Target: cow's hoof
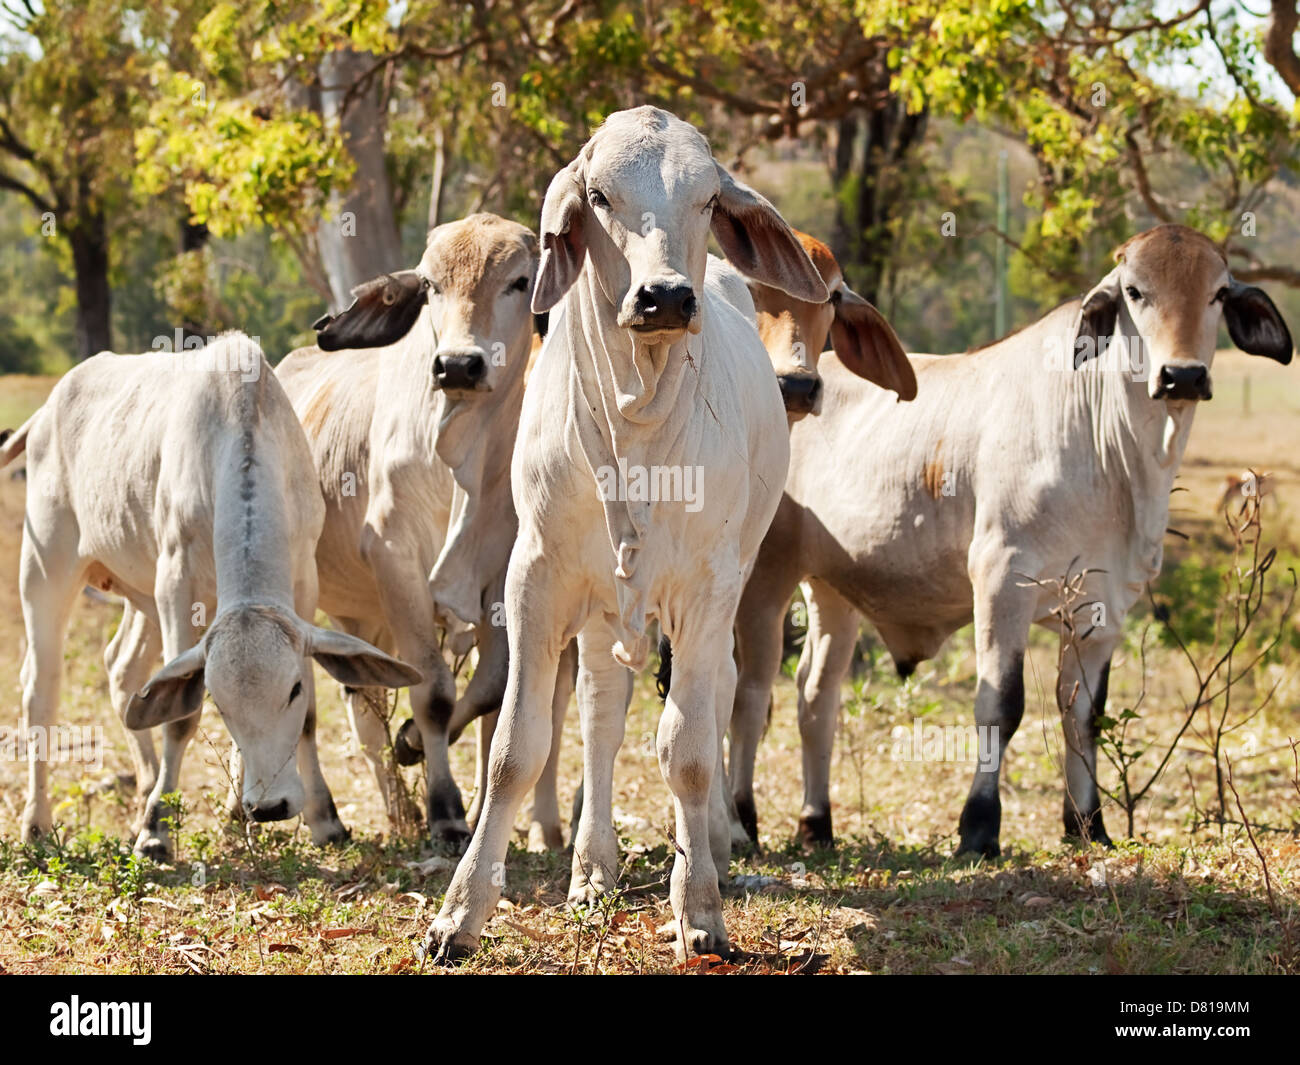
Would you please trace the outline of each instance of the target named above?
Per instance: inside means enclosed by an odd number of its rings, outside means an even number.
[[[973,861],[984,859],[997,859],[1001,855],[999,842],[996,838],[992,839],[963,838],[953,858]]]
[[[827,813],[801,816],[799,820],[796,839],[804,847],[834,847],[835,843],[832,828],[831,815]]]
[[[463,852],[472,836],[472,831],[466,821],[462,819],[453,820],[444,819],[431,822],[430,831],[430,841],[436,847],[459,853]]]
[[[954,857],[975,859],[980,858],[994,859],[1000,857],[999,841],[1001,816],[1000,799],[995,795],[972,794],[968,798],[959,819],[958,834],[960,842]]]
[[[594,906],[613,889],[615,882],[613,877],[607,878],[598,867],[591,878],[576,872],[572,877],[567,897],[567,901],[570,906]]]
[[[735,820],[729,823],[731,843],[731,854],[736,855],[742,855],[757,850],[757,842],[752,839],[744,826]]]
[[[433,924],[426,935],[423,945],[425,956],[431,963],[440,966],[451,966],[475,954],[479,948],[477,938],[456,931],[452,922],[439,918]]]
[[[24,843],[34,843],[51,833],[52,825],[24,818],[20,837]]]
[[[688,923],[685,929],[685,944],[679,938],[675,945],[676,954],[679,962],[684,962],[693,956],[716,955],[725,961],[730,959],[733,955],[731,943],[719,919],[714,929],[693,927]]]
[[[758,833],[756,807],[752,796],[736,796],[735,801],[737,816],[749,842],[758,844]]]
[[[171,856],[171,848],[168,840],[155,836],[148,836],[138,840],[134,848],[134,853],[139,857],[161,864],[169,861]]]
[[[561,827],[557,824],[546,825],[535,821],[530,824],[527,849],[531,853],[545,853],[563,849],[563,837]]]
[[[411,766],[421,763],[424,757],[421,738],[417,727],[413,719],[406,719],[398,729],[392,743],[394,758],[398,765],[405,766]]]
[[[1085,816],[1071,810],[1066,813],[1064,818],[1066,839],[1075,843],[1089,843],[1096,844],[1112,849],[1114,845],[1105,828],[1099,810]]]
[[[313,843],[319,847],[343,846],[351,841],[352,833],[345,825],[337,821],[332,824],[312,829]]]

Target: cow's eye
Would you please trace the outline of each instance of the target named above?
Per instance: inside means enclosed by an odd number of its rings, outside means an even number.
[[[610,204],[607,198],[601,191],[593,187],[588,189],[588,199],[592,207],[608,209]]]
[[[703,213],[712,213],[717,207],[720,199],[716,193],[708,202],[703,209]]]
[[[290,704],[302,694],[302,686],[301,681],[297,681],[293,686],[288,700]]]
[[[1229,294],[1229,291],[1227,287],[1221,287],[1216,293],[1211,302],[1212,304],[1225,302]]]
[[[507,288],[507,292],[523,292],[527,290],[529,283],[529,278],[526,276],[520,276],[511,283]]]
[[[1126,287],[1126,293],[1130,300],[1135,302],[1139,302],[1143,299],[1142,294],[1136,287],[1130,285]]]

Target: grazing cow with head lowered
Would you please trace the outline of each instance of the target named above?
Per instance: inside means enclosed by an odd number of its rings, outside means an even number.
[[[87,581],[128,601],[121,625],[106,654],[112,700],[131,736],[140,789],[148,795],[136,851],[160,859],[170,851],[164,796],[176,790],[183,751],[197,729],[205,687],[224,719],[243,761],[242,807],[252,821],[282,820],[303,813],[318,844],[347,838],[317,762],[312,657],[342,683],[402,686],[421,679],[415,670],[353,637],[311,625],[317,598],[315,550],[325,514],[305,439],[291,406],[256,344],[241,334],[229,334],[196,353],[134,355],[99,354],[63,376],[42,408],[0,450],[0,467],[27,450],[28,498],[19,572],[28,646],[22,670],[25,729],[48,729],[54,722],[63,662],[62,641],[72,603]],[[51,830],[47,762],[33,758],[22,828],[25,839]],[[161,767],[147,729],[165,726]],[[167,664],[150,678],[160,651]]]
[[[1117,265],[1091,292],[989,347],[950,357],[915,356],[918,399],[903,407],[824,358],[822,413],[793,427],[787,489],[737,613],[743,658],[733,722],[731,788],[753,831],[752,761],[780,658],[782,616],[798,581],[808,578],[809,629],[797,676],[806,791],[799,830],[805,841],[830,842],[829,770],[841,685],[863,614],[875,625],[904,677],[936,652],[950,633],[974,620],[978,683],[974,715],[982,733],[980,764],[960,820],[960,851],[999,854],[999,759],[1024,712],[1023,658],[1031,622],[1060,630],[1050,613],[1058,601],[1046,583],[1085,570],[1091,629],[1066,656],[1057,683],[1066,746],[1064,820],[1067,835],[1106,842],[1095,775],[1095,721],[1104,706],[1110,660],[1127,612],[1160,569],[1172,487],[1198,402],[1211,397],[1210,367],[1221,320],[1240,349],[1287,363],[1293,350],[1287,327],[1263,291],[1232,280],[1221,250],[1194,230],[1167,224],[1134,237],[1116,252]]]
[[[814,302],[826,299],[825,286],[776,209],[717,165],[699,132],[662,110],[645,107],[612,115],[549,187],[542,212],[542,259],[532,305],[538,313],[560,305],[526,395],[511,477],[520,529],[506,575],[506,617],[512,651],[506,695],[493,744],[483,812],[426,942],[444,960],[473,950],[500,891],[500,869],[519,804],[547,761],[557,663],[570,638],[579,638],[578,696],[584,739],[586,796],[575,842],[571,896],[595,894],[615,886],[618,841],[608,817],[614,758],[623,734],[628,668],[641,669],[648,656],[647,624],[655,617],[677,650],[676,677],[657,733],[661,766],[675,800],[677,856],[669,889],[682,953],[728,950],[718,880],[726,875],[730,845],[720,772],[720,740],[730,714],[735,680],[731,627],[745,576],[779,499],[787,468],[788,435],[778,387],[753,324],[705,277],[709,229],[743,272]]]
[[[293,352],[277,370],[307,433],[326,502],[325,528],[319,543],[320,606],[339,628],[396,651],[423,671],[426,681],[411,688],[410,700],[426,767],[428,829],[435,840],[459,842],[469,835],[461,795],[450,772],[448,743],[470,719],[500,706],[507,662],[506,631],[493,615],[517,526],[510,491],[510,457],[517,430],[533,324],[528,302],[537,268],[537,240],[527,228],[497,216],[480,214],[432,230],[418,267],[359,286],[353,306],[317,324],[320,346]],[[382,691],[347,691],[351,721],[394,818],[401,798],[400,781],[390,779],[382,759],[388,739]],[[445,630],[467,651],[466,635],[476,635],[480,661],[458,706],[455,681],[439,646]]]

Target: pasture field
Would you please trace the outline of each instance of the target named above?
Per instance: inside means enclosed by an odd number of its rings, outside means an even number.
[[[615,810],[626,862],[622,894],[577,912],[564,905],[570,855],[511,852],[503,900],[466,972],[1268,973],[1300,970],[1300,792],[1291,739],[1300,739],[1300,661],[1294,624],[1285,620],[1282,644],[1233,691],[1234,706],[1265,708],[1224,741],[1240,803],[1228,791],[1227,821],[1250,820],[1254,843],[1240,824],[1197,825],[1216,805],[1215,765],[1199,715],[1136,810],[1134,836],[1109,851],[1061,842],[1062,743],[1053,693],[1056,641],[1037,632],[1026,661],[1027,713],[1003,766],[1003,859],[973,863],[950,858],[971,764],[899,759],[894,729],[971,723],[975,665],[967,629],[903,684],[869,631],[862,642],[867,667],[848,694],[837,743],[832,796],[838,848],[807,853],[791,843],[802,793],[794,685],[783,676],[757,770],[761,850],[734,858],[723,910],[739,956],[731,965],[676,965],[668,935],[671,800],[652,751],[659,706],[648,676],[640,678],[615,776]],[[421,834],[390,836],[368,767],[351,739],[336,683],[319,674],[321,760],[353,842],[343,848],[319,850],[298,822],[249,830],[225,819],[227,736],[210,706],[186,761],[176,861],[163,867],[133,859],[131,763],[110,707],[102,654],[121,613],[115,605],[81,597],[68,630],[61,722],[105,727],[103,767],[55,766],[52,791],[61,831],[35,847],[17,843],[25,780],[23,764],[0,760],[0,973],[416,973],[424,969],[414,953],[450,879],[454,858],[432,852]],[[1270,578],[1281,592],[1300,537],[1300,372],[1232,352],[1215,361],[1215,400],[1201,406],[1173,505],[1166,560],[1159,596],[1174,604],[1170,622],[1188,632],[1213,604],[1231,555],[1219,507],[1225,475],[1250,467],[1276,475],[1276,494],[1265,501],[1263,543],[1280,548]],[[1189,664],[1146,611],[1128,621],[1129,637],[1111,672],[1109,715],[1137,706],[1131,737],[1150,746],[1131,773],[1140,785],[1178,733],[1195,681]],[[18,731],[22,628],[16,577],[25,483],[0,472],[0,737]],[[0,426],[16,426],[40,401],[53,379],[0,377]],[[566,723],[560,798],[567,804],[581,776],[577,711]],[[475,753],[469,736],[453,750],[453,764],[468,801]],[[1126,832],[1122,810],[1107,802],[1106,825],[1117,842]],[[1107,766],[1101,781],[1114,788],[1117,774]]]

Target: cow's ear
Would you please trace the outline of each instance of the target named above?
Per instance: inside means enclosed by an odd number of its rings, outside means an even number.
[[[421,683],[424,678],[420,671],[388,655],[359,638],[337,631],[306,625],[307,651],[333,678],[348,687],[375,687],[398,688]]]
[[[895,391],[902,400],[913,400],[917,393],[917,384],[913,368],[899,340],[887,321],[873,305],[845,285],[839,288],[831,298],[836,312],[830,329],[833,348],[843,364],[855,374],[884,388]]]
[[[1080,307],[1080,314],[1073,345],[1073,365],[1076,370],[1086,361],[1103,354],[1116,328],[1120,298],[1119,267],[1109,273],[1099,284],[1084,297]]]
[[[715,160],[721,190],[712,217],[712,231],[727,259],[744,275],[807,302],[823,304],[829,297],[824,281],[791,228],[772,204],[757,192],[735,179]]]
[[[580,156],[555,175],[548,188],[541,213],[541,257],[532,299],[532,311],[536,314],[543,314],[555,306],[577,279],[585,261],[587,245],[584,227],[586,209],[582,157]]]
[[[319,348],[328,351],[386,346],[397,342],[409,332],[424,305],[429,283],[413,269],[382,276],[361,284],[352,290],[353,302],[349,307],[335,315],[325,315],[314,323]]]
[[[135,730],[143,730],[188,717],[201,709],[205,685],[205,650],[201,642],[168,662],[129,702],[123,720],[126,727]]]
[[[1293,345],[1289,330],[1274,304],[1264,291],[1233,280],[1224,303],[1224,315],[1231,338],[1239,349],[1250,354],[1265,356],[1285,365],[1291,361]]]

